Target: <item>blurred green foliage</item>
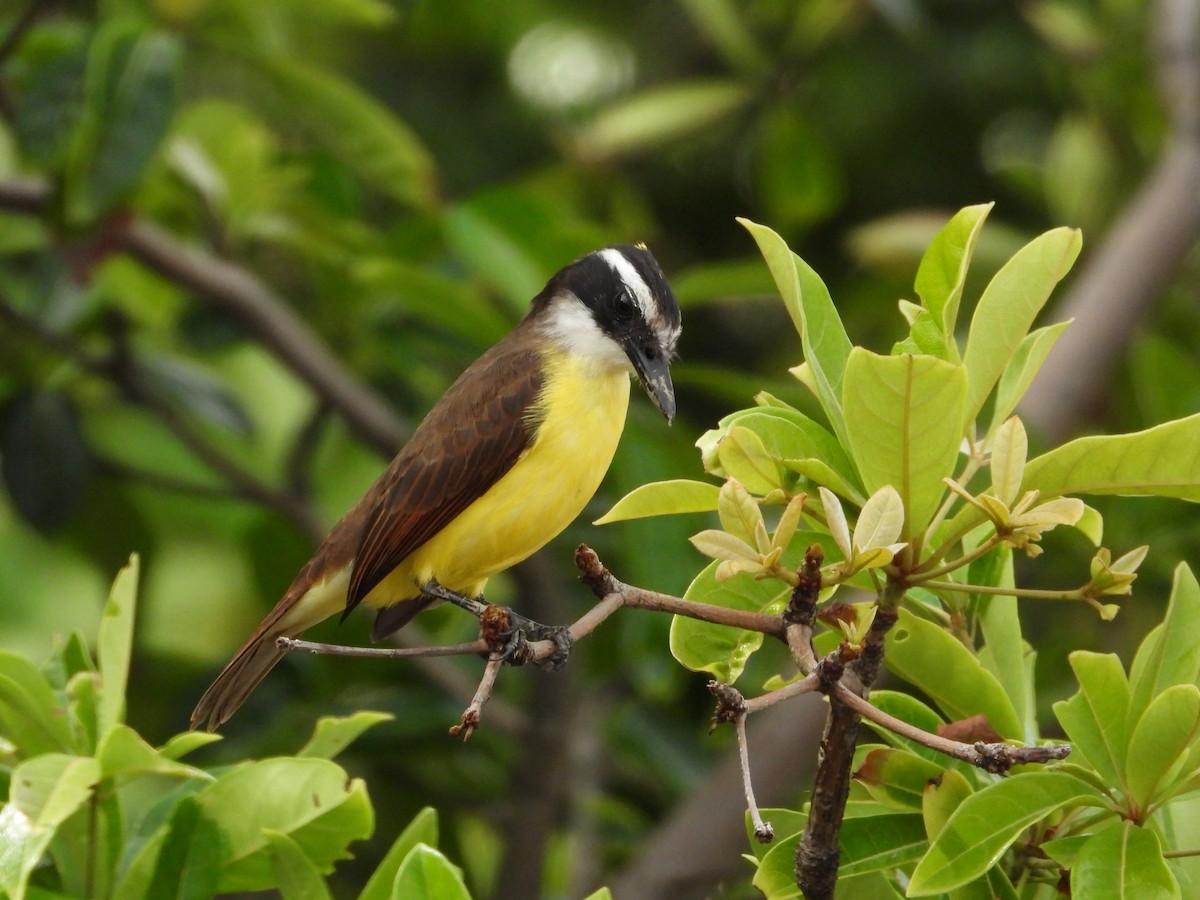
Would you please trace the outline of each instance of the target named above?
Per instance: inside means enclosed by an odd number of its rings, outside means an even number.
[[[669,431],[638,401],[608,481],[586,515],[541,557],[570,617],[590,601],[571,580],[570,547],[586,539],[623,580],[680,594],[702,559],[686,542],[705,517],[594,528],[587,522],[644,482],[702,474],[695,438],[763,388],[810,413],[816,410],[788,371],[800,350],[738,214],[770,224],[823,273],[854,342],[880,347],[903,337],[893,298],[908,295],[921,251],[955,207],[999,201],[965,294],[974,298],[998,264],[1031,236],[1059,222],[1082,226],[1092,250],[1166,141],[1166,118],[1153,81],[1146,4],[1132,0],[1006,4],[846,0],[654,0],[650,2],[297,0],[18,0],[0,5],[0,186],[31,177],[50,191],[32,216],[0,201],[0,339],[0,647],[39,660],[52,633],[95,633],[107,584],[132,549],[146,559],[129,720],[151,742],[178,731],[208,678],[270,605],[312,548],[306,521],[247,497],[162,419],[165,405],[214,452],[276,495],[297,498],[322,526],[339,516],[379,471],[384,459],[244,322],[119,250],[132,218],[261,276],[356,374],[414,423],[463,367],[513,323],[546,277],[574,256],[607,242],[647,240],[684,303],[679,422]],[[492,884],[511,807],[507,784],[529,760],[510,732],[485,727],[468,746],[450,746],[444,733],[463,707],[411,664],[289,658],[210,752],[224,759],[294,747],[318,715],[370,707],[398,714],[356,742],[344,762],[373,786],[380,835],[339,876],[358,885],[406,821],[427,802],[444,811],[450,844],[471,843],[472,888]],[[635,614],[612,621],[575,654],[570,678],[586,680],[587,734],[606,748],[591,815],[600,867],[617,870],[671,803],[694,787],[725,738],[699,738],[709,701],[667,655],[667,621]],[[1200,408],[1194,264],[1171,281],[1091,429],[1129,431]],[[1174,504],[1142,504],[1107,519],[1113,546],[1154,545],[1138,593],[1165,598],[1174,560],[1196,556],[1200,522]],[[1132,609],[1119,630],[1065,615],[1026,623],[1040,644],[1129,651],[1161,611]],[[571,837],[567,829],[545,867],[552,890],[571,884]],[[431,639],[459,640],[471,624],[439,610],[421,622]],[[501,694],[520,708],[536,693],[539,673],[508,672]],[[151,404],[118,387],[112,372],[131,359]],[[356,619],[314,637],[362,644],[367,630]],[[516,602],[520,579],[497,579],[491,599]],[[1043,651],[1042,662],[1066,679],[1064,655]]]

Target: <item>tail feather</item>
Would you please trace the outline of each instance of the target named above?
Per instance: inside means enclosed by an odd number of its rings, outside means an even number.
[[[295,637],[314,625],[334,614],[344,606],[347,576],[345,568],[314,583],[307,567],[297,578],[293,585],[241,647],[201,698],[192,714],[191,725],[193,729],[201,727],[213,732],[234,714],[251,692],[286,654],[276,645],[279,637]]]
[[[232,716],[253,690],[283,657],[285,652],[279,648],[276,642],[279,637],[295,637],[303,628],[281,628],[269,621],[262,624],[226,666],[201,698],[192,714],[190,726],[194,729],[202,728],[213,732]]]

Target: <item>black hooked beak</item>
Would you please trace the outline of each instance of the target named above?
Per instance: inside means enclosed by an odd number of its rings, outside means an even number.
[[[664,416],[669,424],[673,423],[676,412],[676,400],[670,372],[670,361],[668,356],[651,336],[634,334],[626,337],[625,348],[626,352],[633,365],[638,376],[653,403]]]

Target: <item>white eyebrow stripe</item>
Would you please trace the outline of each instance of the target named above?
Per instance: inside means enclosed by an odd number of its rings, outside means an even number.
[[[655,301],[649,288],[635,266],[618,250],[614,248],[608,248],[599,251],[599,255],[604,259],[632,292],[646,322],[652,322],[658,314]]]

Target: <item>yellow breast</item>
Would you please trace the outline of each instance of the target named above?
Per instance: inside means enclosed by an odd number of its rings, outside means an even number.
[[[519,460],[496,484],[402,563],[365,600],[371,606],[381,606],[415,596],[417,586],[434,579],[447,588],[470,595],[480,594],[488,578],[532,555],[577,517],[599,486],[613,458],[625,422],[629,393],[629,377],[623,370],[595,370],[560,352],[549,352],[544,359],[544,386],[536,407],[539,424],[534,440]]]

